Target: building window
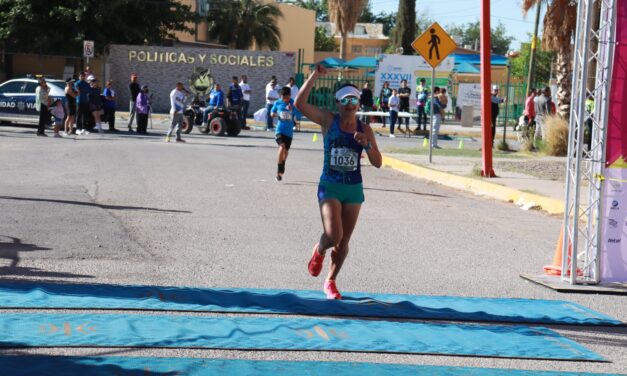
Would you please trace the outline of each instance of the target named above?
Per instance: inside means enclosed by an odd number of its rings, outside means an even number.
[[[352,53],[361,53],[362,51],[362,46],[360,45],[353,45],[352,48]]]
[[[365,50],[367,54],[379,54],[382,52],[382,48],[380,47],[367,47]]]
[[[367,35],[367,31],[365,27],[366,26],[360,25],[356,25],[354,31],[353,35]]]

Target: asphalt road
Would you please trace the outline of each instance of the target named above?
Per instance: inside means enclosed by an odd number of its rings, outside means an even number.
[[[165,123],[156,123],[153,136],[139,136],[122,133],[59,139],[35,137],[32,127],[0,126],[0,245],[0,279],[10,279],[218,287],[244,287],[306,289],[321,289],[324,277],[310,278],[306,269],[312,246],[320,236],[321,226],[315,193],[322,163],[322,142],[313,143],[311,133],[296,133],[283,182],[274,181],[277,148],[271,133],[245,130],[238,138],[220,138],[194,133],[186,136],[187,144],[163,143]],[[563,299],[579,303],[627,322],[627,297],[616,296],[557,293],[519,278],[520,273],[537,273],[551,258],[562,219],[473,196],[415,179],[387,168],[363,167],[366,200],[351,242],[351,251],[338,280],[340,291],[552,299]],[[213,357],[263,359],[360,361],[552,370],[627,373],[627,328],[551,327],[612,361],[608,363],[566,362],[469,357],[321,352],[227,351],[187,349],[115,349],[101,348],[1,349],[0,353]],[[414,141],[401,138],[379,138],[382,145],[404,145]]]

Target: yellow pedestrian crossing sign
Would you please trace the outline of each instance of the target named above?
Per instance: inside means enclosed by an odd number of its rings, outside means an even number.
[[[436,21],[424,31],[412,44],[413,49],[417,52],[434,68],[438,65],[452,52],[457,48],[456,44],[453,40]]]

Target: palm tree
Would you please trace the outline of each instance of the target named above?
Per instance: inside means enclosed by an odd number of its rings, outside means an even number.
[[[353,31],[357,22],[357,21],[361,14],[364,0],[328,0],[328,11],[331,22],[335,23],[337,29],[340,33],[341,37],[340,46],[340,58],[345,59],[347,54],[346,47],[347,34]]]
[[[576,2],[569,0],[523,0],[522,5],[523,12],[525,13],[542,1],[547,1],[548,7],[543,22],[542,47],[549,51],[556,52],[556,67],[555,71],[558,90],[557,94],[558,102],[558,114],[566,118],[569,116],[571,98],[572,48],[571,43],[575,32],[577,19],[577,7]]]
[[[237,1],[227,0],[210,0],[209,5],[208,20],[209,24],[208,29],[209,38],[218,43],[226,45],[232,48],[245,50],[249,49],[254,45],[260,49],[278,50],[280,46],[281,34],[277,24],[278,19],[284,16],[278,7],[272,4],[265,4],[257,0],[241,0]]]

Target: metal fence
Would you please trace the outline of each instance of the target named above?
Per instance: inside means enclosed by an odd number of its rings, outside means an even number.
[[[353,74],[342,71],[338,72],[334,72],[324,77],[318,77],[308,99],[308,102],[319,107],[332,111],[337,111],[337,105],[334,98],[334,94],[338,87],[345,82],[349,82],[361,88],[366,81],[370,83],[371,88],[375,97],[375,102],[379,93],[374,93],[374,76],[359,74]],[[522,114],[524,110],[524,105],[526,97],[526,85],[523,83],[510,83],[508,88],[507,82],[493,82],[492,85],[499,85],[499,92],[501,96],[508,97],[507,106],[507,111],[505,102],[501,104],[499,114],[497,121],[498,125],[515,125]],[[451,96],[453,112],[446,112],[446,118],[459,120],[461,117],[461,109],[457,109],[457,96],[459,83],[452,83],[446,88]],[[307,78],[303,74],[301,84]],[[413,92],[415,87],[410,86]],[[480,116],[480,114],[475,114],[475,116]],[[507,113],[507,119],[504,117]]]

